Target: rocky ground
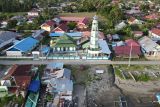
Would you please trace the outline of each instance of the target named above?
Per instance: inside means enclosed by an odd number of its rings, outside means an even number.
[[[76,81],[75,90],[74,96],[78,97],[79,102],[78,107],[120,107],[120,98],[123,98],[124,103],[122,104],[127,106],[124,106],[122,107],[159,107],[157,106],[156,106],[152,103],[155,91],[155,88],[158,89],[159,85],[158,81],[156,82],[137,82],[128,80],[122,81],[118,81],[118,80],[114,73],[113,67],[108,65],[97,65],[93,66],[77,66],[71,67]],[[96,70],[104,70],[104,73],[102,74],[98,74],[97,75]]]
[[[113,72],[108,70],[108,66],[95,66],[91,68],[90,73],[91,77],[95,77],[97,78],[92,81],[92,82],[87,85],[87,96],[88,102],[87,100],[88,107],[115,107],[113,103],[117,101],[119,96],[123,96],[120,90],[120,89],[117,88],[114,84],[114,76]],[[104,73],[102,74],[96,74],[96,70],[104,70]]]

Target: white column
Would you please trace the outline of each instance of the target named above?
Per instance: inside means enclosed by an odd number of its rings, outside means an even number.
[[[60,47],[57,47],[57,51],[60,51]]]
[[[74,48],[70,47],[70,51],[74,50],[72,49]]]

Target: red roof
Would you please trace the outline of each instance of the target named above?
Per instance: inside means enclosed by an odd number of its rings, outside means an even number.
[[[137,19],[133,17],[130,17],[129,20],[131,22],[135,21]]]
[[[68,31],[68,27],[66,23],[63,23],[61,24],[52,31],[52,32],[61,31],[67,32]]]
[[[136,41],[132,39],[127,39],[129,40],[125,40],[125,42],[127,46],[132,46],[130,45],[140,47],[139,43]]]
[[[82,32],[84,34],[81,36],[86,37],[90,37],[91,35],[91,31],[86,31]],[[104,33],[99,31],[99,39],[105,39]]]
[[[145,19],[151,20],[160,18],[157,14],[154,13],[146,16],[145,15]]]
[[[126,45],[124,46],[118,46],[114,48],[116,56],[129,56],[130,55],[131,47],[131,43],[132,45],[132,50],[131,54],[134,56],[138,56],[141,55],[140,45],[135,41],[131,39],[125,41],[126,43]]]
[[[23,75],[27,76],[25,75],[30,75],[29,71],[31,70],[31,65],[18,65],[18,66],[15,70],[12,75],[15,76],[25,76]]]
[[[154,28],[150,30],[151,32],[155,34],[160,36],[160,29],[156,28]]]
[[[55,24],[56,23],[52,20],[50,20],[46,22],[42,25],[45,26],[54,26]]]
[[[11,77],[12,76],[25,76],[32,75],[28,72],[31,70],[31,65],[13,65],[9,70],[7,74],[3,77],[3,79],[7,79]]]
[[[28,88],[29,85],[31,81],[31,76],[15,76],[15,81],[17,86],[20,86],[21,89],[25,89]]]
[[[9,72],[2,78],[5,80],[11,77],[13,73],[14,73],[18,66],[19,65],[13,65],[9,70]]]

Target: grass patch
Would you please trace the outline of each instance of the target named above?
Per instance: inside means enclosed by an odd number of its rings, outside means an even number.
[[[115,68],[115,75],[116,75],[122,79],[123,79],[123,77],[120,70],[117,68]]]
[[[152,79],[146,74],[142,74],[138,76],[136,75],[134,76],[136,80],[137,81],[141,81],[146,82]]]
[[[85,84],[89,81],[88,80],[92,79],[91,78],[88,71],[89,70],[89,66],[85,66],[79,65],[81,66],[77,65],[72,66],[74,65],[66,65],[63,67],[70,69],[71,71],[72,77],[73,75],[73,80],[75,84],[80,84],[87,85]]]
[[[86,17],[92,18],[95,14],[96,16],[96,12],[79,12],[75,13],[60,13],[60,16],[64,16],[77,17],[83,17],[88,16]]]

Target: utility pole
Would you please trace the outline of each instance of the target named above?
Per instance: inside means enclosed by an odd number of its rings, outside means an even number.
[[[42,42],[41,44],[41,50],[40,48],[41,52],[41,56],[43,62],[43,57],[42,46]]]
[[[130,65],[132,54],[132,42],[131,45],[129,58],[129,62],[128,67],[130,67]]]

